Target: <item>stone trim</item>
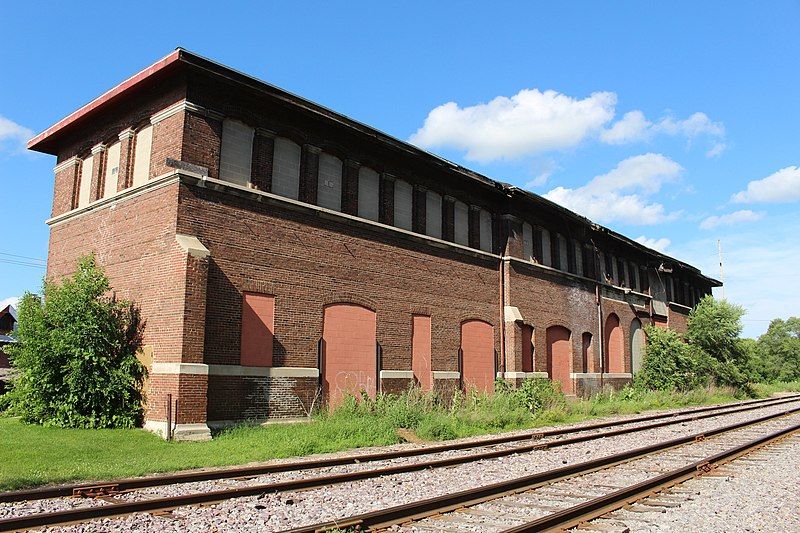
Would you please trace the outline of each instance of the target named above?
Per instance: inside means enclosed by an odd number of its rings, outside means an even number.
[[[151,370],[151,374],[187,375],[207,375],[209,372],[209,365],[198,363],[177,363],[153,362]]]
[[[138,186],[129,188],[119,192],[113,196],[96,200],[83,207],[77,208],[57,216],[51,218],[45,221],[46,224],[51,226],[62,222],[68,219],[82,215],[86,213],[121,200],[141,195],[151,189],[155,189],[170,185],[179,180],[179,174],[185,175],[190,174],[186,171],[173,170]]]
[[[521,322],[524,320],[522,315],[518,308],[514,306],[509,306],[507,304],[504,308],[504,322],[515,322],[519,321]]]
[[[173,428],[173,439],[180,441],[202,441],[211,440],[211,432],[209,426],[205,423],[193,423],[189,424],[176,424]],[[167,421],[161,420],[148,420],[143,424],[143,429],[154,433],[166,439],[167,429]]]
[[[128,128],[119,133],[118,137],[120,141],[130,138],[135,137],[136,133],[132,128]]]
[[[413,379],[414,377],[413,371],[401,370],[380,370],[380,379]]]
[[[570,373],[570,378],[573,379],[598,379],[602,376],[601,375],[600,373]]]
[[[107,147],[103,144],[97,144],[91,148],[91,153],[92,155],[96,155],[103,152],[107,150]]]
[[[275,378],[285,377],[290,378],[319,378],[319,369],[308,367],[261,367],[234,365],[213,364],[208,366],[209,368],[208,375],[223,376],[258,377]]]
[[[186,111],[205,116],[213,119],[220,120],[224,119],[225,115],[219,112],[208,109],[193,103],[186,100],[183,100],[160,111],[151,116],[150,123],[154,125],[178,113]]]
[[[175,239],[179,246],[188,254],[193,257],[200,259],[207,258],[211,253],[201,242],[197,237],[180,234],[176,234]]]
[[[54,167],[53,170],[54,173],[58,173],[74,165],[78,165],[81,163],[81,159],[76,156],[73,156],[59,164]]]
[[[461,375],[459,371],[432,371],[432,376],[434,380],[455,379],[460,379]]]
[[[602,376],[605,379],[624,378],[628,378],[628,379],[632,378],[632,374],[630,373],[603,373]]]
[[[550,375],[546,372],[506,372],[504,373],[498,372],[497,375],[498,378],[513,379],[528,379],[541,378],[548,379]]]

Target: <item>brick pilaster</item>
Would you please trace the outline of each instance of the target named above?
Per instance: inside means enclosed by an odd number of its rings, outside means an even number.
[[[426,226],[426,189],[415,184],[413,187],[412,202],[412,230],[417,233],[425,234]]]
[[[454,197],[445,195],[443,196],[442,209],[442,239],[453,243],[455,239],[454,233],[455,229],[455,203],[456,199]]]
[[[350,159],[345,160],[342,193],[342,212],[353,215],[358,215],[358,182],[360,166],[360,162]]]
[[[76,208],[78,199],[78,191],[80,175],[80,167],[81,161],[76,157],[72,157],[67,160],[57,165],[54,169],[55,178],[54,189],[54,195],[52,209],[52,216],[57,216]]]
[[[469,208],[469,246],[476,249],[480,249],[480,213],[481,209],[480,206],[470,205]]]
[[[119,134],[120,146],[120,157],[117,180],[117,192],[121,191],[131,186],[132,182],[133,163],[135,144],[135,132],[129,128]]]
[[[394,225],[394,188],[395,178],[389,174],[383,173],[380,178],[380,191],[379,214],[379,222],[389,225]]]
[[[90,193],[90,202],[98,200],[102,195],[106,161],[107,146],[100,144],[93,146],[91,151],[93,158],[92,177]]]
[[[300,174],[300,181],[299,200],[311,204],[316,204],[317,198],[318,177],[320,148],[309,144],[303,145]]]
[[[274,145],[276,134],[272,131],[261,128],[257,128],[255,132],[252,159],[252,175],[251,180],[254,187],[263,191],[270,192],[271,190],[274,155]]]
[[[524,251],[522,221],[515,216],[506,214],[499,217],[495,217],[494,220],[499,220],[500,224],[500,236],[499,245],[494,248],[500,251],[502,255],[505,255],[521,259],[524,259]]]

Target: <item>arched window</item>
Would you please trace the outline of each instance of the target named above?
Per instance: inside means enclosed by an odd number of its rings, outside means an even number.
[[[90,155],[82,161],[80,174],[80,178],[78,202],[78,207],[82,207],[88,205],[90,201],[92,176],[94,163],[94,155]]]
[[[121,147],[120,141],[118,141],[109,146],[106,155],[106,164],[104,176],[104,183],[103,198],[108,198],[115,195],[117,191],[119,167],[120,163]]]
[[[379,173],[372,169],[367,167],[362,167],[359,169],[358,186],[358,216],[364,218],[375,221],[379,221]]]
[[[432,191],[426,191],[426,235],[437,238],[442,238],[442,197],[439,193]]]
[[[533,232],[533,228],[529,223],[525,222],[522,226],[523,246],[523,260],[528,261],[532,261],[534,256]]]
[[[301,147],[297,144],[290,140],[282,137],[276,137],[274,147],[274,153],[272,187],[272,193],[294,199],[299,199],[299,184],[301,153]]]
[[[342,160],[330,154],[324,152],[320,154],[319,161],[317,200],[319,206],[337,211],[341,211],[342,190],[342,181],[343,165]]]
[[[254,129],[241,122],[226,118],[223,122],[220,158],[220,179],[239,185],[246,186],[250,183],[251,177],[252,153],[254,133]]]
[[[140,130],[136,133],[135,142],[132,186],[142,185],[148,181],[150,168],[152,145],[152,125],[148,125]]]

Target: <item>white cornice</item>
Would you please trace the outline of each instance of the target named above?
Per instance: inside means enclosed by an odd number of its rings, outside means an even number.
[[[77,156],[73,156],[55,166],[53,170],[54,173],[58,173],[66,169],[71,166],[76,166],[80,164],[81,160]]]
[[[211,118],[217,120],[221,120],[224,118],[224,114],[203,107],[185,100],[184,100],[170,106],[152,115],[150,120],[151,124],[156,124],[176,114],[183,112],[190,112]]]

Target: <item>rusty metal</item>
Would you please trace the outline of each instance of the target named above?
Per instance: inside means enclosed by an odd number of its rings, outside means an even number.
[[[678,412],[657,414],[618,420],[610,422],[588,424],[580,427],[560,428],[550,430],[495,437],[472,441],[436,445],[411,449],[276,464],[239,467],[202,471],[194,471],[137,478],[130,478],[108,481],[47,487],[0,493],[0,503],[71,496],[74,490],[104,484],[116,484],[121,491],[168,485],[230,478],[253,477],[262,475],[385,460],[476,448],[529,440],[535,437],[537,442],[518,447],[455,458],[452,460],[463,462],[499,457],[528,451],[537,450],[660,427],[688,420],[693,420],[752,410],[764,407],[784,404],[800,400],[800,394],[776,399],[759,400],[736,403],[725,406],[709,406]],[[657,423],[566,438],[549,443],[538,442],[541,438],[551,437],[651,420],[663,420]],[[426,469],[430,463],[416,463]],[[693,416],[698,413],[708,413],[701,416]]]
[[[92,507],[37,514],[0,520],[0,531],[9,531],[90,520],[156,510],[166,510],[184,506],[217,502],[235,498],[287,491],[315,488],[426,468],[456,464],[474,460],[472,456],[445,459],[412,465],[401,465],[366,471],[355,472],[228,489]],[[441,512],[495,498],[500,495],[529,490],[533,486],[586,473],[693,441],[695,434],[633,450],[508,481],[402,506],[394,507],[333,523],[314,526],[294,531],[315,531],[320,528],[373,527],[382,527],[436,512]],[[705,435],[710,436],[742,428],[800,411],[800,406],[791,409],[707,431]]]
[[[356,528],[366,530],[380,530],[392,526],[497,499],[507,495],[523,492],[560,480],[582,475],[679,446],[695,442],[695,434],[601,458],[491,485],[459,492],[351,517],[290,530],[299,533],[313,533],[335,529]],[[789,428],[779,431],[679,469],[674,470],[647,481],[546,516],[508,531],[518,532],[554,530],[561,531],[585,521],[593,512],[599,516],[608,512],[609,506],[617,509],[644,496],[666,483],[682,481],[682,476],[692,477],[698,473],[697,466],[704,462],[718,462],[741,454],[791,433],[800,430],[800,423]],[[799,412],[800,407],[775,414],[707,431],[705,436],[713,436]]]
[[[107,484],[103,485],[99,485],[82,487],[73,489],[72,497],[94,498],[102,496],[107,496],[115,494],[119,492],[119,486],[116,484]]]

